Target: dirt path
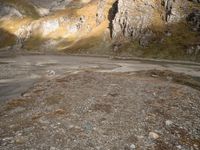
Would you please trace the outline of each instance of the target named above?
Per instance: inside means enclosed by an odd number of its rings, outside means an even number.
[[[200,65],[194,64],[185,64],[164,62],[150,61],[139,61],[113,60],[105,58],[91,57],[64,56],[42,55],[36,56],[38,55],[31,55],[29,56],[19,56],[12,58],[0,58],[0,71],[1,69],[0,78],[0,102],[4,100],[9,99],[13,97],[18,96],[29,88],[37,81],[52,78],[57,76],[62,75],[66,72],[74,72],[82,70],[95,70],[101,72],[126,72],[157,69],[160,70],[170,70],[175,72],[184,73],[193,76],[200,77]]]

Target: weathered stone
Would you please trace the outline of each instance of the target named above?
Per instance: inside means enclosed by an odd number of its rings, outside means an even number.
[[[184,11],[188,9],[186,8],[189,2],[188,1],[172,0],[161,0],[156,2],[154,1],[150,1],[144,0],[140,1],[136,0],[135,1],[127,0],[119,0],[114,3],[112,8],[109,13],[110,13],[110,23],[111,37],[116,41],[120,38],[124,38],[132,40],[138,39],[141,46],[147,46],[153,37],[154,35],[154,31],[152,30],[156,30],[156,28],[152,28],[152,26],[161,26],[165,24],[168,24],[178,22],[188,14]],[[155,20],[159,20],[159,22],[155,22]]]
[[[98,25],[104,21],[106,17],[105,18],[104,11],[105,7],[104,9],[106,2],[105,0],[100,0],[98,3],[96,17],[96,24]]]
[[[153,139],[158,139],[159,137],[159,135],[158,134],[154,132],[150,132],[149,135],[150,138]]]
[[[173,124],[174,123],[170,120],[166,120],[165,123],[168,127],[169,126]]]
[[[200,31],[200,10],[196,10],[194,11],[188,15],[187,20],[187,21],[192,27],[194,31]]]

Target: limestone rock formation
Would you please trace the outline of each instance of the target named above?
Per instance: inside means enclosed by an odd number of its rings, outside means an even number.
[[[170,45],[174,54],[176,48],[188,48],[187,44],[195,45],[199,45],[200,41],[198,37],[200,28],[200,4],[199,0],[80,0],[29,0],[31,1],[23,0],[0,0],[0,27],[4,34],[12,35],[17,38],[15,44],[22,46],[18,48],[32,49],[37,50],[48,48],[46,49],[59,50],[87,50],[89,49],[111,51],[117,52],[122,46],[122,51],[129,48],[134,49],[134,44],[144,48],[156,45],[156,48],[164,49]],[[5,37],[9,37],[4,35],[0,37],[3,41]],[[129,45],[124,48],[123,46],[128,44]],[[184,40],[188,38],[186,43]]]
[[[133,1],[129,0],[117,0],[115,6],[113,5],[114,8],[116,13],[114,16],[113,20],[111,20],[111,27],[112,32],[111,36],[115,39],[119,37],[123,37],[131,39],[138,39],[143,40],[140,42],[143,43],[142,41],[146,41],[146,43],[149,39],[153,34],[153,30],[155,30],[160,27],[164,27],[164,25],[172,23],[176,23],[183,19],[187,16],[189,11],[188,11],[187,7],[189,6],[189,2],[188,1],[176,0],[160,0],[162,1],[136,0]],[[193,20],[198,20],[198,13],[192,14],[191,15],[190,19],[193,15]],[[198,27],[198,23],[196,23],[197,25]]]

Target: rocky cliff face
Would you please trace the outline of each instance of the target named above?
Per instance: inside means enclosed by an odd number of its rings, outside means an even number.
[[[8,1],[0,0],[0,27],[4,34],[7,33],[14,38],[16,38],[16,42],[7,42],[10,44],[4,44],[0,47],[18,45],[18,48],[39,50],[43,49],[54,50],[68,50],[72,51],[81,50],[86,50],[105,49],[105,51],[115,52],[136,48],[135,45],[146,48],[155,44],[159,47],[170,45],[175,47],[179,46],[186,49],[191,47],[187,45],[199,45],[200,15],[200,5],[198,0],[116,0],[84,0],[80,1],[72,0],[29,0],[6,0]],[[187,42],[185,44],[180,38],[184,39],[186,37]],[[1,36],[1,41],[5,39],[2,37],[9,37],[4,35],[5,36]]]
[[[149,38],[153,36],[153,31],[157,30],[157,28],[163,28],[167,25],[173,23],[177,23],[188,16],[190,11],[188,7],[189,5],[190,7],[190,2],[189,2],[185,0],[160,0],[162,1],[136,0],[132,1],[128,0],[118,0],[116,6],[112,6],[117,10],[115,10],[116,14],[113,16],[115,16],[111,22],[112,38],[116,39],[117,38],[122,37],[128,38],[133,40],[135,39],[139,39],[142,45],[148,44],[148,42]],[[195,16],[193,13],[193,18],[194,17],[198,20],[197,13],[195,13]]]

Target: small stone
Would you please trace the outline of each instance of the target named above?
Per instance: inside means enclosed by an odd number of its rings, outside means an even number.
[[[169,81],[172,81],[173,79],[173,77],[169,76],[168,76],[165,78]]]
[[[17,133],[17,136],[22,136],[22,133]]]
[[[54,114],[59,115],[61,115],[65,113],[65,110],[61,109],[57,109],[54,113]]]
[[[183,148],[181,146],[181,145],[175,146],[179,149]]]
[[[74,128],[74,125],[69,125],[70,130],[72,128]]]
[[[12,140],[14,138],[12,137],[7,137],[2,140],[5,141]]]
[[[54,76],[56,74],[54,70],[49,70],[47,71],[48,75],[49,76]]]
[[[31,93],[23,93],[22,96],[25,97],[31,97]]]
[[[87,122],[83,125],[83,129],[84,128],[86,132],[91,132],[93,130],[93,126],[92,123],[88,122]]]
[[[158,139],[159,137],[159,135],[158,134],[154,132],[150,132],[149,135],[150,138],[154,139]]]
[[[198,149],[198,145],[196,144],[192,145],[197,149]]]
[[[16,144],[22,144],[26,142],[26,138],[21,136],[18,137],[17,136],[15,140]]]
[[[169,126],[173,124],[174,123],[170,120],[166,120],[165,123],[168,127]]]
[[[54,147],[50,147],[50,150],[56,150],[56,148]]]
[[[155,78],[160,77],[158,75],[152,74],[151,76]]]
[[[14,128],[16,126],[14,125],[10,125],[9,128]]]
[[[130,147],[131,150],[133,150],[137,147],[133,144],[131,144]]]

